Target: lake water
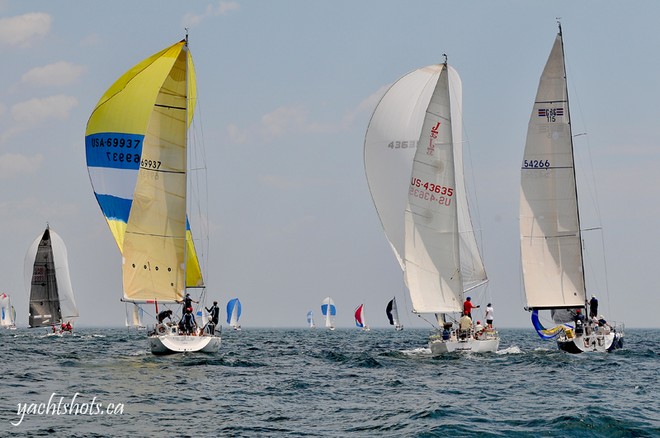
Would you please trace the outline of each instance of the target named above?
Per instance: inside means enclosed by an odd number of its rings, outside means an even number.
[[[0,395],[0,436],[179,436],[443,437],[447,436],[582,437],[660,437],[660,361],[660,330],[627,329],[624,349],[613,353],[570,355],[557,350],[554,343],[541,341],[531,328],[500,330],[502,341],[498,353],[477,355],[460,354],[432,357],[426,348],[427,330],[373,330],[369,332],[345,329],[247,329],[223,332],[223,344],[217,355],[191,354],[156,357],[149,353],[145,333],[118,329],[80,329],[72,336],[47,336],[45,329],[0,330]],[[19,404],[27,411],[21,420]]]

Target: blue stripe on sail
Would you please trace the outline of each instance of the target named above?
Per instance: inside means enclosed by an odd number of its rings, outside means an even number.
[[[322,304],[321,307],[321,311],[323,316],[326,316],[328,311],[328,305],[326,304]]]
[[[98,202],[103,213],[106,218],[112,220],[117,220],[128,224],[129,215],[132,204],[132,200],[120,198],[110,195],[95,194]]]
[[[538,334],[542,339],[546,340],[554,338],[564,331],[573,327],[566,325],[560,325],[555,327],[551,329],[544,328],[539,319],[538,314],[538,310],[533,310],[531,317],[532,323]]]
[[[335,316],[336,314],[336,309],[334,305],[330,305],[330,314],[331,316]]]
[[[88,167],[97,167],[139,170],[144,135],[117,133],[97,133],[86,136],[85,141],[87,163]]]

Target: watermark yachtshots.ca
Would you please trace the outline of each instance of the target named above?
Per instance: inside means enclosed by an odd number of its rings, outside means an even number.
[[[59,396],[53,391],[47,403],[18,403],[17,412],[18,420],[9,422],[14,426],[19,426],[23,421],[26,415],[72,415],[76,416],[81,415],[87,415],[91,416],[98,415],[119,415],[123,414],[124,408],[124,403],[109,403],[106,405],[98,401],[95,395],[90,402],[81,401],[82,398],[80,393],[76,393],[71,397],[70,401],[66,401],[64,396]]]

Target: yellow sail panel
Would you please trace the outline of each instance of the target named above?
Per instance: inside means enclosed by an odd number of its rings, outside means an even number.
[[[186,271],[186,287],[200,287],[204,285],[202,273],[195,247],[191,231],[187,229],[186,238],[187,245],[186,252],[187,250]]]
[[[87,124],[86,135],[102,132],[116,132],[144,134],[150,117],[153,105],[159,93],[164,80],[168,76],[185,45],[185,41],[181,41],[145,59],[126,72],[106,91],[97,104]]]
[[[124,298],[131,300],[152,300],[169,301],[182,299],[185,289],[186,194],[186,135],[188,120],[187,101],[187,53],[181,52],[160,89],[151,112],[142,148],[141,164],[139,170],[123,246],[123,268]]]

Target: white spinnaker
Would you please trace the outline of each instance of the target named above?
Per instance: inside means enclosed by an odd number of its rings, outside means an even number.
[[[572,142],[562,40],[558,34],[541,77],[529,124],[521,171],[520,218],[521,253],[524,285],[528,308],[581,307],[585,302],[585,291]]]

